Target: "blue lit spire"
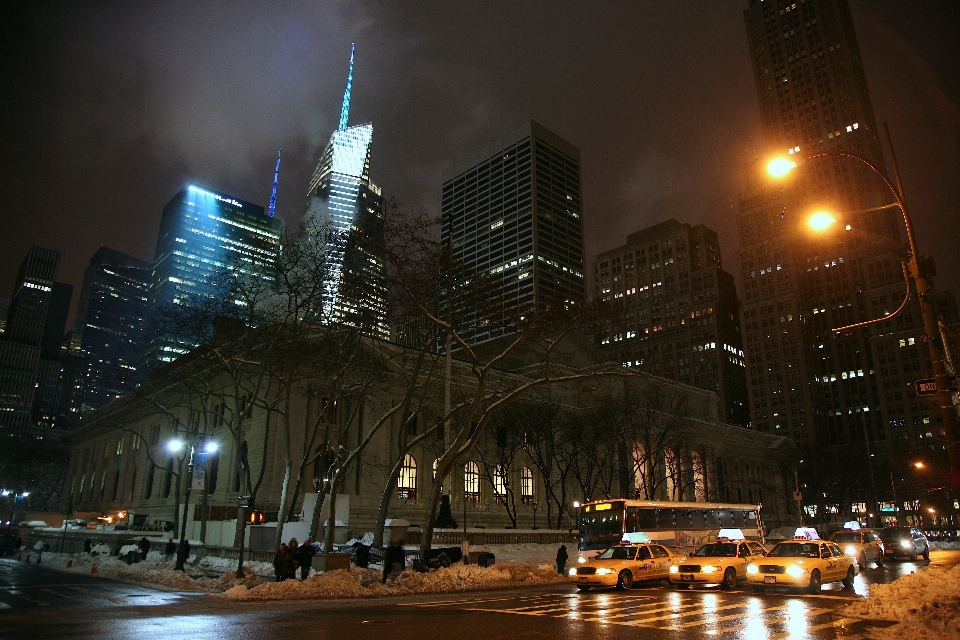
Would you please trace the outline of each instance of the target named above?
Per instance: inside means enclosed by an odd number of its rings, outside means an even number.
[[[280,155],[282,151],[281,147],[278,152],[278,156],[276,164],[275,175],[272,187],[272,193],[269,201],[268,212],[269,217],[273,218],[275,215],[279,172],[280,162]]]
[[[339,124],[339,131],[346,131],[348,124],[349,111],[352,83],[354,59],[354,51],[355,43],[352,43],[351,48],[351,53],[348,78],[345,92],[343,100],[341,114]]]

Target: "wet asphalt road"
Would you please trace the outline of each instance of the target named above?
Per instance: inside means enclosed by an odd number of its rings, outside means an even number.
[[[930,564],[954,564],[960,561],[960,551],[934,551],[930,562],[896,562],[861,572],[852,591],[829,584],[818,597],[789,591],[755,594],[745,588],[728,592],[711,589],[674,590],[662,585],[640,585],[628,592],[600,591],[581,593],[566,585],[499,592],[407,597],[369,601],[226,602],[210,596],[157,590],[92,576],[78,576],[0,559],[0,639],[69,638],[147,639],[232,638],[274,640],[287,637],[337,640],[400,638],[458,640],[541,637],[556,640],[579,638],[613,639],[642,637],[646,639],[722,637],[737,640],[827,638],[855,635],[877,622],[844,618],[839,609],[866,593],[870,584],[885,583]]]

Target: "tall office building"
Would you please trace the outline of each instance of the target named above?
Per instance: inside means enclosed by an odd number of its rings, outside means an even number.
[[[815,206],[841,213],[874,208],[894,201],[892,196],[868,167],[851,158],[825,157],[808,160],[783,184],[774,184],[758,165],[749,168],[739,200],[740,268],[745,300],[743,318],[752,419],[755,429],[791,436],[799,445],[852,445],[875,454],[923,449],[931,447],[927,434],[937,431],[938,410],[914,394],[913,380],[930,372],[919,310],[915,302],[895,320],[835,338],[831,329],[893,312],[904,298],[905,286],[899,263],[907,255],[898,230],[897,210],[890,208],[847,216],[824,233],[814,234],[804,222]],[[883,169],[883,157],[847,0],[749,0],[745,18],[764,131],[770,153],[802,158],[824,152],[847,152],[861,156]]]
[[[184,188],[164,207],[157,241],[147,305],[147,317],[151,322],[164,315],[164,310],[190,304],[200,304],[212,294],[211,282],[227,269],[255,272],[266,278],[274,278],[270,271],[279,256],[282,221],[268,216],[263,207],[192,184]],[[151,337],[146,356],[146,366],[151,367],[174,360],[197,346],[196,338],[159,325],[152,325],[149,329]]]
[[[0,339],[0,430],[6,433],[22,434],[34,427],[53,428],[57,426],[63,403],[63,394],[59,354],[72,294],[72,286],[55,281],[60,257],[59,252],[35,246],[31,248],[21,264],[8,312],[5,329]]]
[[[744,355],[740,329],[740,305],[733,276],[722,269],[718,235],[703,224],[694,227],[674,220],[669,220],[627,236],[626,244],[598,255],[593,265],[595,294],[599,309],[599,322],[595,330],[595,343],[615,360],[653,374],[716,392],[719,397],[722,420],[745,427],[749,422]]]
[[[348,77],[338,129],[333,133],[318,163],[310,182],[302,227],[304,233],[319,234],[325,239],[328,265],[323,308],[317,315],[321,321],[356,327],[368,334],[384,338],[390,337],[386,316],[386,280],[384,248],[383,205],[381,189],[371,181],[369,174],[373,127],[372,123],[348,126],[354,60],[352,48]]]
[[[71,355],[82,357],[80,384],[81,394],[79,407],[71,407],[78,413],[85,414],[133,390],[144,376],[140,360],[143,348],[144,321],[148,294],[151,281],[151,264],[107,247],[101,247],[92,257],[85,272],[71,344]]]
[[[552,303],[568,306],[583,305],[585,298],[580,162],[579,148],[531,120],[443,171],[442,210],[442,242],[451,243],[454,259],[472,269],[496,278],[500,317],[482,318],[467,309],[457,323],[470,329],[464,331],[468,340],[480,342],[511,333],[523,318],[541,305]]]

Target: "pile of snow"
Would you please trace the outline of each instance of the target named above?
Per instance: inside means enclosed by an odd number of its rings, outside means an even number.
[[[99,543],[91,548],[91,554],[110,555],[112,554],[112,550],[108,544],[104,543]]]
[[[215,571],[235,572],[238,562],[237,560],[224,558],[213,556],[206,556],[194,565],[204,569]],[[254,575],[274,577],[274,568],[271,562],[244,561],[245,570],[249,569]]]
[[[498,563],[489,568],[459,564],[426,573],[418,573],[411,570],[406,571],[384,585],[380,583],[381,573],[375,570],[352,567],[348,570],[338,570],[315,575],[302,582],[291,580],[278,583],[264,583],[251,589],[239,585],[227,590],[220,598],[247,600],[350,598],[366,598],[423,593],[446,593],[514,588],[523,586],[562,583],[566,578],[558,574],[552,566],[527,563]]]
[[[119,551],[118,556],[122,557],[126,557],[128,553],[135,552],[139,553],[140,549],[138,545],[131,544],[133,545],[124,545]]]
[[[869,598],[855,603],[847,607],[843,614],[863,618],[896,621],[901,623],[882,629],[870,629],[870,637],[879,640],[901,640],[921,638],[927,640],[956,640],[960,635],[960,565],[950,567],[929,566],[915,573],[904,576],[889,584],[871,586]]]

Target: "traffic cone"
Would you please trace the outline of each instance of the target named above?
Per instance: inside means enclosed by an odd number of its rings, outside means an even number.
[[[94,561],[91,572],[93,574],[97,574],[98,572],[96,561]]]
[[[25,561],[26,563],[30,563],[30,554],[28,553]]]
[[[69,559],[67,564],[66,567],[67,568],[71,568],[73,565],[73,558]]]

